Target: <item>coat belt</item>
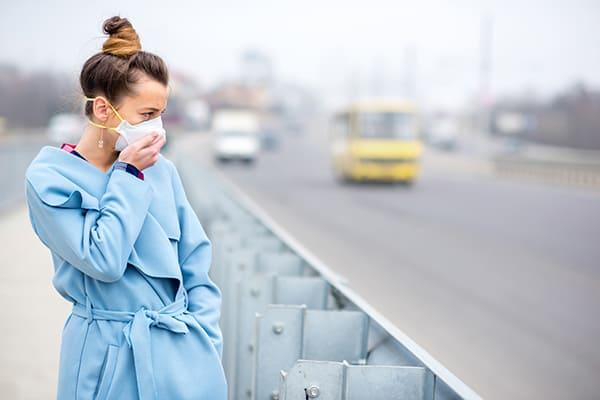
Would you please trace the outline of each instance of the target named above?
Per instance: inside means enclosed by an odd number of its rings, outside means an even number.
[[[158,310],[153,310],[143,307],[134,312],[109,310],[92,308],[89,297],[86,297],[86,304],[74,303],[72,313],[87,319],[88,324],[95,320],[103,320],[127,322],[123,329],[123,333],[127,343],[132,350],[135,367],[136,379],[139,396],[143,400],[158,399],[158,395],[153,371],[151,349],[150,327],[165,329],[177,333],[189,333],[188,325],[195,323],[193,317],[187,310],[187,299],[185,295],[174,302]]]

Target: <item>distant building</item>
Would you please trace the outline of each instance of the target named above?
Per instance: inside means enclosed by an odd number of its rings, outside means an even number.
[[[240,64],[241,71],[240,72],[241,82],[247,86],[269,86],[273,80],[273,67],[270,58],[265,54],[256,50],[248,50],[242,54]]]
[[[542,103],[525,99],[519,100],[501,101],[496,104],[492,112],[492,130],[494,134],[501,136],[510,136],[538,143],[585,149],[600,149],[600,91],[587,88],[579,83],[550,101]]]

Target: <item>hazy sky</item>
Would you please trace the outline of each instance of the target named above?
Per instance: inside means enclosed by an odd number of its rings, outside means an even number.
[[[497,96],[532,89],[541,94],[554,93],[578,79],[600,87],[600,0],[566,0],[432,1],[326,1],[192,1],[186,2],[105,0],[101,2],[56,0],[39,2],[3,0],[0,18],[0,62],[14,63],[29,70],[45,68],[77,74],[86,58],[99,50],[104,39],[101,33],[101,23],[106,18],[116,14],[129,18],[140,35],[144,49],[161,55],[171,67],[194,75],[207,85],[239,73],[239,53],[248,48],[260,49],[270,55],[278,77],[309,85],[329,96],[346,96],[350,93],[365,95],[375,93],[388,95],[401,94],[410,78],[418,97],[436,104],[459,104],[476,93],[480,79],[482,17],[488,15],[492,22],[491,71],[492,93]]]

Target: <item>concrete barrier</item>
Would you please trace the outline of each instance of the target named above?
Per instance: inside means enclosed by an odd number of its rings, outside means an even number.
[[[494,171],[501,176],[507,176],[546,182],[588,187],[600,188],[600,152],[579,150],[552,149],[543,151],[527,151],[523,153],[496,155],[493,159]]]

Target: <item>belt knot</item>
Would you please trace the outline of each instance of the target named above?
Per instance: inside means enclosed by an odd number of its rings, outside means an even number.
[[[167,330],[179,334],[185,334],[189,332],[188,325],[194,324],[193,316],[187,311],[187,296],[184,295],[174,302],[158,310],[153,310],[143,306],[135,312],[98,309],[92,307],[90,298],[86,296],[85,308],[81,303],[74,304],[73,313],[87,319],[88,325],[95,319],[126,322],[122,331],[128,346],[132,348],[138,391],[141,399],[157,399],[156,383],[154,379],[152,356],[152,349],[150,333],[150,327],[154,327]]]
[[[157,312],[158,311],[146,309],[145,312],[146,316],[151,320],[151,326],[155,326],[156,325],[160,322],[160,316],[162,315]]]

